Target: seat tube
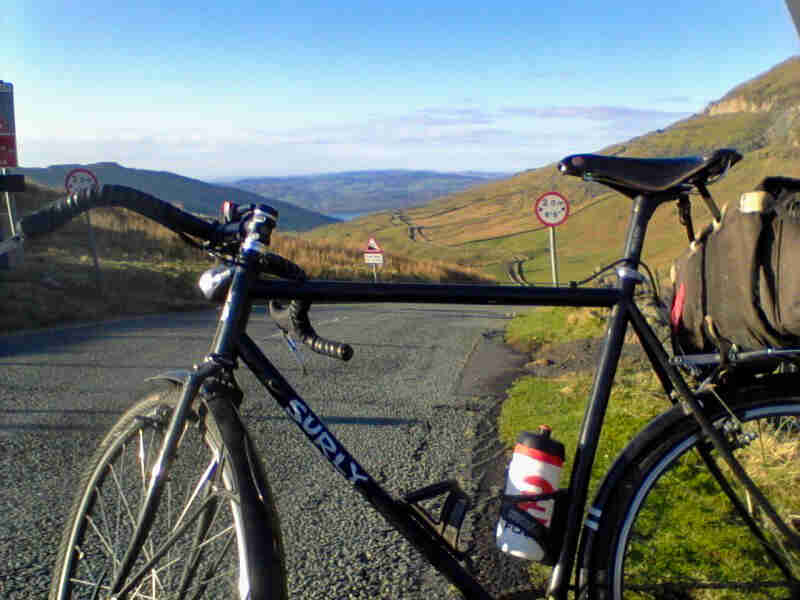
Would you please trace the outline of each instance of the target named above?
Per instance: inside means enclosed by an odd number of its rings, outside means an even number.
[[[624,342],[624,338],[629,320],[629,307],[632,302],[636,284],[638,279],[630,270],[635,269],[640,259],[647,225],[659,202],[649,197],[640,195],[635,197],[624,250],[625,267],[617,271],[620,275],[621,299],[612,308],[606,331],[605,342],[593,383],[592,391],[587,403],[573,464],[568,496],[570,502],[565,531],[565,536],[558,562],[553,570],[548,591],[548,596],[562,600],[567,598],[568,587],[576,556],[591,472],[614,378]]]

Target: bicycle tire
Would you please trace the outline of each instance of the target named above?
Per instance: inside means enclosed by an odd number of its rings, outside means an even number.
[[[228,399],[212,400],[191,410],[170,469],[155,519],[131,573],[131,577],[146,566],[127,598],[235,598],[282,600],[287,597],[283,548],[276,512],[270,491],[249,439]],[[60,544],[50,592],[51,600],[106,598],[116,565],[127,547],[150,472],[166,426],[180,396],[180,388],[174,385],[148,393],[120,418],[101,443],[84,474]],[[161,548],[165,554],[151,566],[145,564],[158,555]],[[174,542],[168,542],[172,532],[177,532]]]
[[[634,598],[776,598],[799,597],[800,553],[781,544],[773,525],[755,508],[751,512],[764,530],[770,545],[786,562],[789,576],[776,566],[703,462],[698,449],[709,450],[745,507],[749,497],[702,434],[694,418],[675,412],[658,427],[647,428],[631,445],[638,452],[625,458],[628,467],[603,503],[589,560],[582,573],[582,587],[587,597],[611,600]],[[734,454],[793,531],[799,527],[800,501],[796,492],[800,477],[800,398],[765,388],[735,394],[743,400],[711,409],[709,415],[718,429],[735,422],[731,413],[743,422],[740,434],[729,428],[729,435],[738,442]]]

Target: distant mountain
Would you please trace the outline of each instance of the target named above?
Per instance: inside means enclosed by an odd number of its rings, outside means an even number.
[[[242,189],[212,184],[168,172],[127,168],[111,161],[86,165],[71,164],[67,165],[56,165],[45,168],[22,168],[13,170],[43,185],[63,190],[66,175],[73,169],[81,167],[91,170],[98,178],[101,184],[115,184],[129,186],[194,212],[213,216],[217,214],[221,203],[226,200],[239,204],[266,203],[279,211],[279,229],[290,231],[305,231],[318,226],[334,223],[338,220],[274,198],[268,198]]]
[[[428,171],[394,170],[374,170],[300,176],[247,178],[234,181],[230,185],[269,197],[276,198],[312,210],[328,214],[347,213],[365,213],[406,207],[423,204],[439,197],[455,193],[497,179],[509,177],[510,173],[482,173],[478,172],[444,173]]]

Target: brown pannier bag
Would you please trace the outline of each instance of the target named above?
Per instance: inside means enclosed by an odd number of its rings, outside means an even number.
[[[691,354],[732,347],[739,350],[800,345],[800,272],[794,267],[794,257],[800,250],[800,180],[772,177],[762,181],[755,191],[743,194],[738,203],[723,208],[721,221],[712,223],[700,233],[687,251],[676,260],[672,268],[673,298],[671,316],[673,344],[676,353]]]

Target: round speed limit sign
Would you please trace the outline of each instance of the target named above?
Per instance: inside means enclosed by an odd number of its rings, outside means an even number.
[[[87,169],[83,168],[78,168],[70,171],[65,178],[65,187],[68,194],[79,193],[85,190],[93,190],[99,188],[99,183],[97,178],[94,173]]]
[[[554,227],[563,223],[567,218],[569,214],[569,204],[566,198],[558,192],[548,192],[539,197],[536,201],[534,207],[534,211],[537,217],[543,225],[550,227]]]

